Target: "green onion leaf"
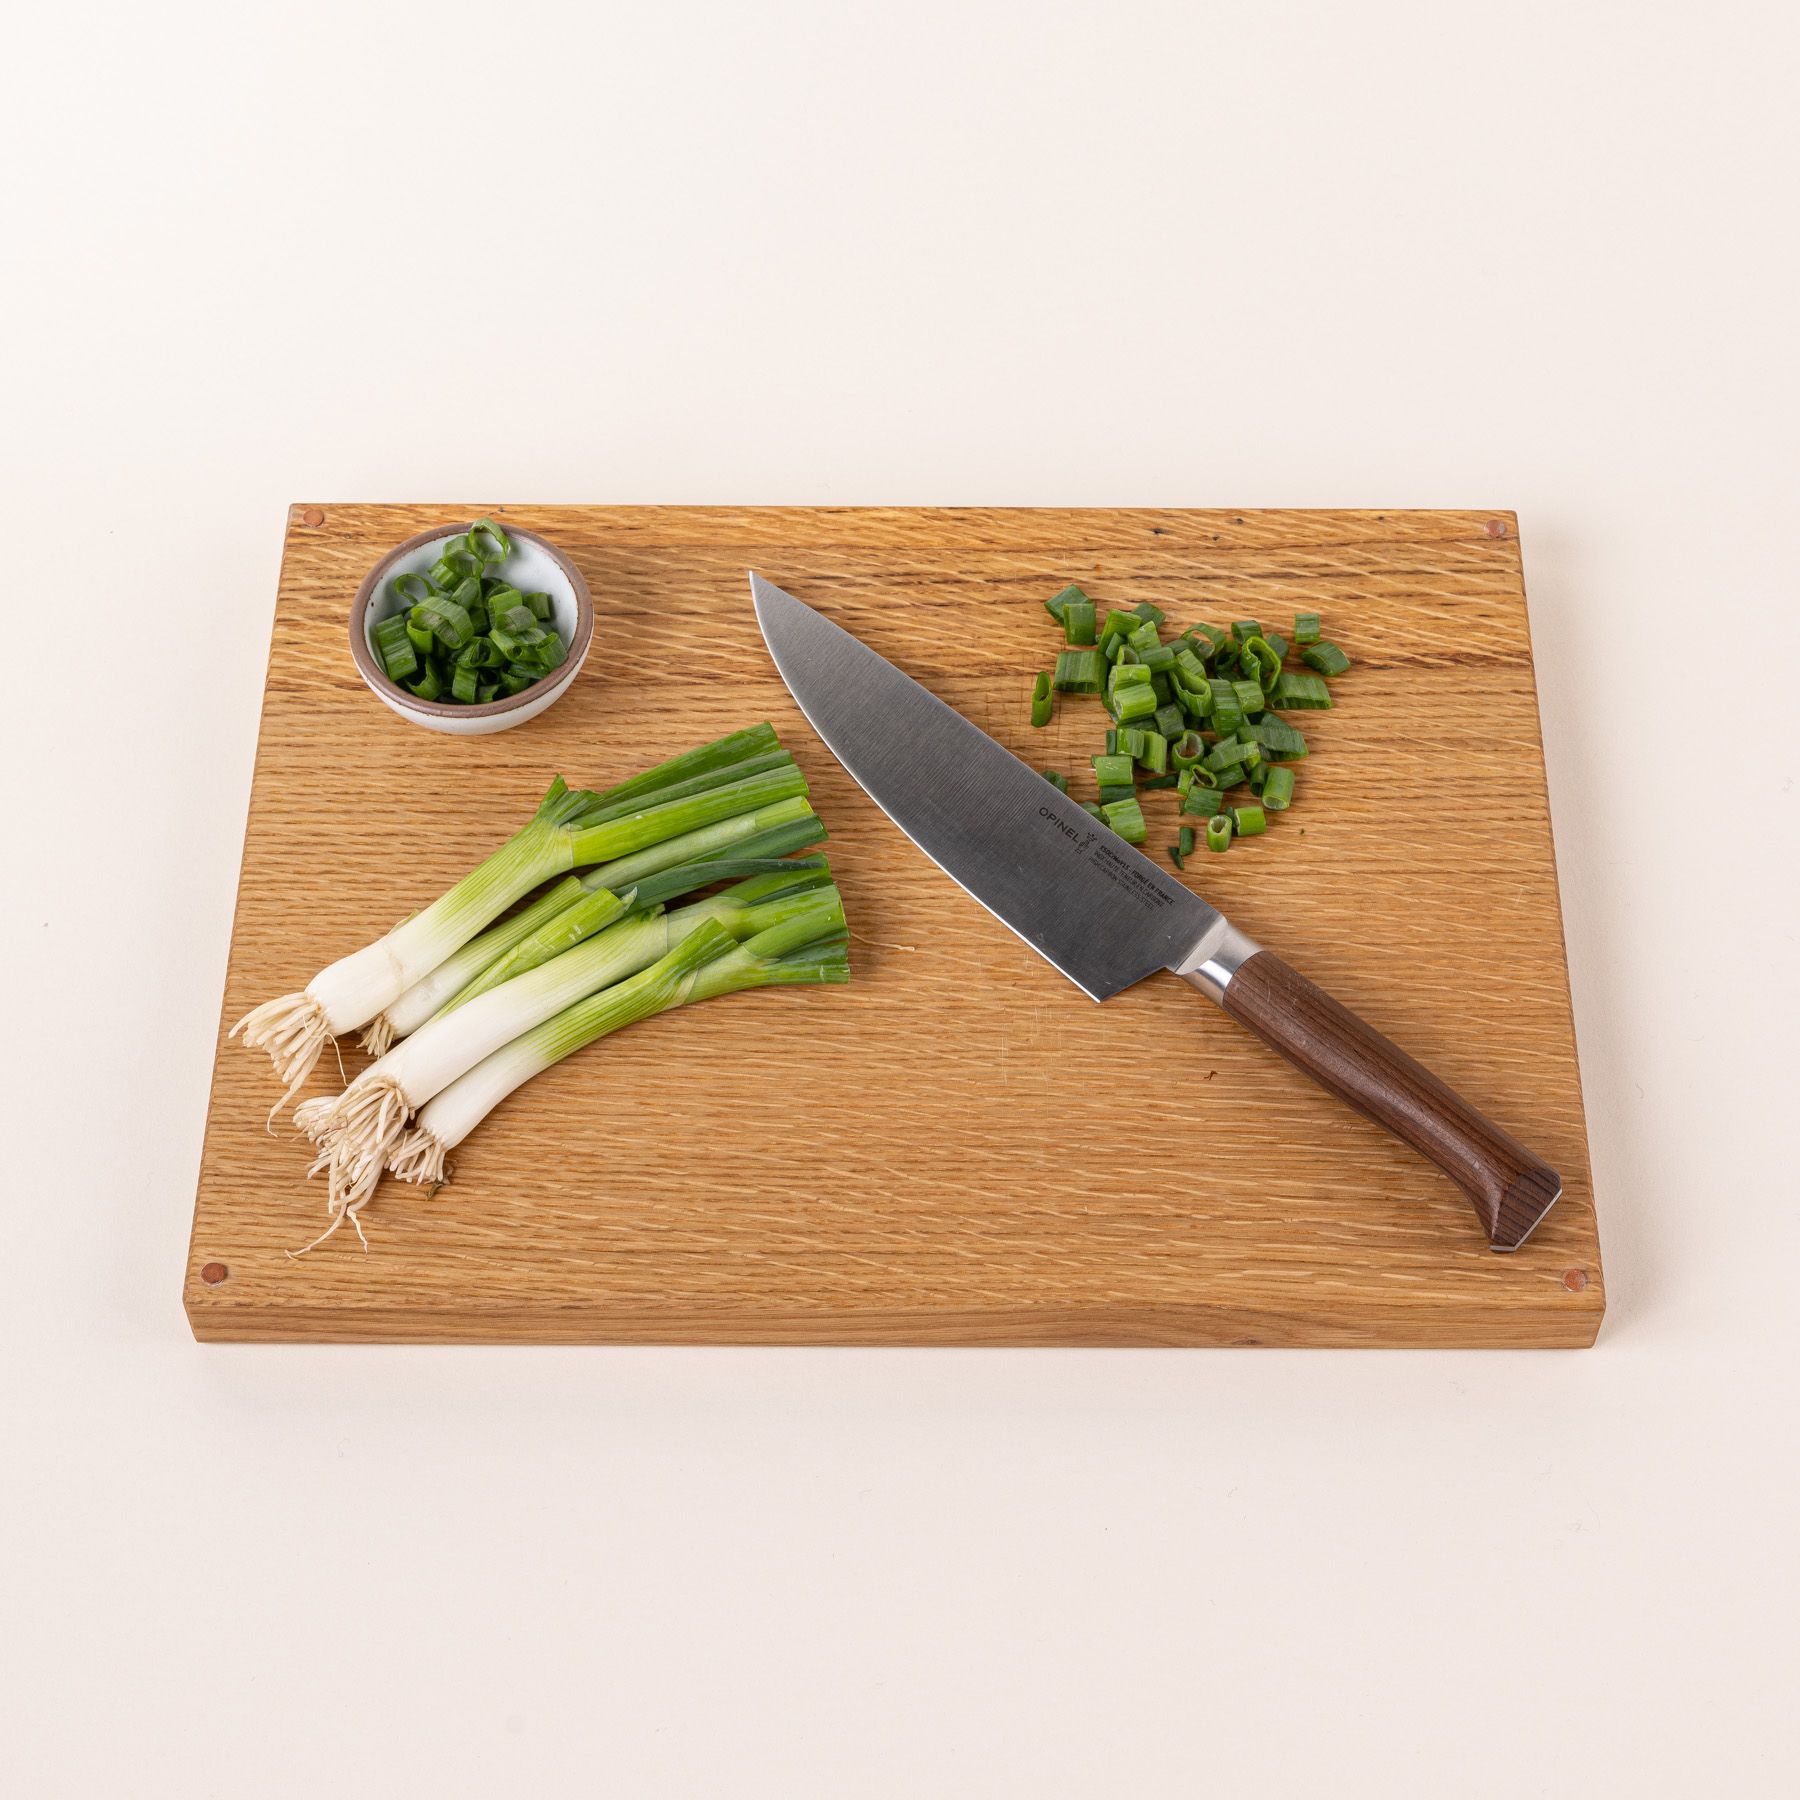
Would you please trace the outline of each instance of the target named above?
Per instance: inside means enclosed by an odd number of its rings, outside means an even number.
[[[1233,834],[1232,820],[1228,815],[1221,813],[1208,820],[1206,827],[1206,844],[1209,851],[1222,853],[1229,850]]]
[[[1348,656],[1337,644],[1329,641],[1320,641],[1304,649],[1301,654],[1302,661],[1310,668],[1327,677],[1334,677],[1343,673],[1352,665]]]
[[[1320,615],[1316,613],[1296,613],[1294,621],[1294,641],[1296,645],[1309,645],[1319,642],[1321,633],[1321,622]]]
[[[1051,674],[1042,670],[1035,678],[1031,697],[1030,722],[1033,727],[1043,727],[1050,723],[1053,712],[1053,686]]]
[[[1042,776],[1066,795],[1069,791],[1069,785],[1068,778],[1059,771],[1048,769],[1041,770]]]
[[[1291,766],[1277,765],[1268,768],[1261,792],[1262,805],[1269,811],[1280,811],[1288,809],[1292,802],[1295,784],[1295,772]]]
[[[1263,834],[1267,829],[1267,820],[1263,807],[1259,805],[1246,805],[1232,809],[1232,820],[1235,833],[1239,836],[1249,836]]]
[[[1096,641],[1096,610],[1093,602],[1088,600],[1071,601],[1064,609],[1063,622],[1066,642],[1071,645],[1082,646],[1093,646]]]

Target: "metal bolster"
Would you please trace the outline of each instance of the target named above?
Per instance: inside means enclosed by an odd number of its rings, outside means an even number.
[[[1206,933],[1195,948],[1174,972],[1216,1002],[1222,1002],[1227,988],[1238,969],[1261,949],[1259,943],[1221,917]]]

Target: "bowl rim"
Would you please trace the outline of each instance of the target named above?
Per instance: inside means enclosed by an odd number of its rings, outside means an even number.
[[[562,668],[516,694],[484,703],[466,704],[423,700],[389,678],[374,657],[365,625],[368,610],[389,568],[398,560],[422,546],[466,532],[472,524],[441,524],[416,534],[387,551],[367,572],[352,602],[349,620],[350,649],[359,674],[379,694],[392,695],[402,709],[429,718],[480,720],[504,715],[532,702],[545,702],[558,696],[579,669],[591,645],[594,606],[585,580],[569,558],[543,535],[495,516],[510,538],[527,540],[545,552],[569,581],[576,605],[576,629]],[[541,691],[550,683],[550,694]]]

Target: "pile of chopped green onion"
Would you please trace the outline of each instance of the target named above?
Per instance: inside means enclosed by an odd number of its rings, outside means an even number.
[[[323,970],[304,992],[259,1006],[233,1029],[270,1053],[290,1095],[305,1081],[328,1040],[359,1027],[378,1058],[340,1093],[305,1101],[294,1117],[317,1151],[311,1172],[328,1177],[328,1237],[348,1217],[361,1237],[360,1211],[385,1171],[433,1183],[445,1178],[445,1157],[508,1093],[577,1049],[651,1013],[751,988],[847,981],[847,931],[842,902],[823,854],[798,855],[827,836],[792,757],[767,723],[706,744],[602,793],[568,791],[559,777],[525,829],[434,903],[370,946]]]
[[[1264,834],[1271,815],[1290,809],[1296,792],[1294,763],[1308,755],[1307,739],[1280,713],[1332,708],[1329,681],[1352,666],[1344,650],[1322,637],[1319,614],[1296,613],[1291,639],[1251,618],[1234,622],[1228,631],[1200,622],[1165,641],[1163,610],[1148,602],[1098,618],[1098,607],[1080,588],[1071,584],[1043,604],[1064,631],[1066,645],[1052,672],[1039,672],[1032,689],[1031,724],[1041,728],[1053,717],[1053,693],[1097,695],[1112,721],[1103,750],[1092,758],[1098,793],[1083,808],[1135,845],[1149,836],[1140,796],[1145,789],[1175,790],[1182,819],[1168,853],[1178,870],[1203,836],[1208,851],[1227,852],[1235,839]],[[1047,769],[1042,773],[1066,794],[1070,785],[1063,774]],[[1227,798],[1240,786],[1249,790],[1239,804]],[[1289,650],[1297,651],[1301,668],[1288,667]]]
[[[511,538],[492,519],[482,518],[463,535],[449,539],[428,571],[403,573],[389,584],[389,594],[401,609],[375,625],[370,636],[386,677],[422,701],[480,704],[515,695],[561,666],[569,650],[554,626],[552,597],[548,593],[520,591],[499,572],[512,553]]]

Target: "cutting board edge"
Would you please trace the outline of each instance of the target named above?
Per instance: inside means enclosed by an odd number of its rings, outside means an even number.
[[[1593,1346],[1605,1312],[1604,1294],[1597,1284],[1578,1294],[1561,1290],[1542,1305],[1408,1307],[1375,1322],[1366,1315],[1248,1313],[1215,1307],[1048,1306],[1041,1308],[819,1310],[674,1307],[518,1310],[468,1308],[367,1310],[259,1307],[253,1314],[234,1308],[190,1273],[184,1296],[190,1327],[200,1343],[278,1343],[790,1347],[1091,1348],[1579,1349]]]

